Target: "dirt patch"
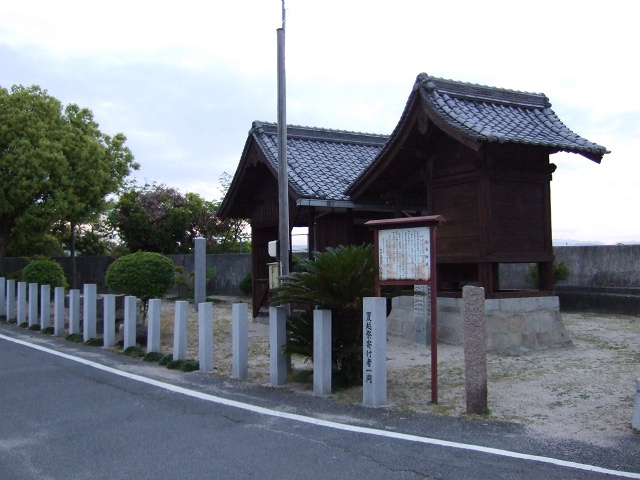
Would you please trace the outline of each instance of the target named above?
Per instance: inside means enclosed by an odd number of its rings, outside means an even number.
[[[574,313],[564,313],[563,319],[574,343],[573,347],[534,351],[521,355],[503,355],[489,354],[487,358],[490,418],[520,422],[537,432],[550,436],[583,440],[601,445],[612,444],[618,435],[631,433],[631,418],[633,412],[636,378],[640,377],[640,319],[635,317]],[[441,344],[438,348],[439,401],[437,405],[430,404],[430,349],[391,336],[388,340],[388,398],[393,408],[408,411],[420,411],[451,415],[462,415],[465,411],[463,348]],[[214,353],[217,376],[230,376],[232,364],[231,347],[231,304],[249,299],[238,297],[220,297],[214,303]],[[269,381],[268,325],[249,322],[249,382],[266,385]],[[300,371],[312,369],[312,365],[300,358],[293,358],[294,371],[287,388],[303,393],[312,394],[312,377]],[[173,346],[173,302],[163,302],[161,348],[163,353],[171,353]],[[197,335],[197,314],[192,311],[189,318],[188,357],[196,359],[198,354]],[[333,393],[331,397],[340,401],[362,403],[362,388],[353,388]],[[292,380],[305,379],[301,384]]]

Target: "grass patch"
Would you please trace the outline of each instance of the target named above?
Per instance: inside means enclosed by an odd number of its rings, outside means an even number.
[[[151,362],[158,362],[165,357],[164,355],[159,352],[148,352],[143,358],[144,361]]]
[[[17,322],[17,320],[15,319],[10,319],[12,320],[7,320],[7,323],[10,324],[16,324]]]
[[[189,359],[178,359],[176,360],[172,360],[166,364],[166,368],[174,370],[179,370],[185,372],[191,372],[199,369],[199,362],[195,360]]]
[[[158,364],[162,366],[167,366],[167,364],[173,360],[173,355],[171,354],[165,354],[158,362]]]
[[[39,324],[35,324],[30,326],[27,328],[31,331],[39,331],[41,330],[41,326]]]
[[[300,370],[293,370],[288,376],[288,381],[292,383],[308,383],[310,378],[313,374],[313,370],[302,369]]]
[[[75,334],[71,334],[67,335],[66,340],[76,343],[82,343],[83,341],[83,335],[79,333],[73,333]]]
[[[145,354],[141,347],[135,346],[131,346],[127,348],[122,352],[122,353],[133,358],[140,358],[145,356]]]
[[[21,328],[28,328],[29,326],[28,322],[23,322],[18,325]]]
[[[100,347],[104,345],[104,342],[102,338],[91,338],[84,342],[84,345],[98,347],[96,346],[100,346]]]
[[[53,335],[54,333],[54,327],[47,327],[41,330],[42,335],[43,334],[49,335]]]

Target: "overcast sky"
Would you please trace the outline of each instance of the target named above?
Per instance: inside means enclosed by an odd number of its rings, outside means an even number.
[[[637,66],[639,1],[515,1],[334,0],[286,0],[287,123],[386,134],[396,126],[417,74],[424,72],[434,76],[518,90],[546,93],[559,117],[576,133],[611,150],[600,165],[575,154],[555,154],[550,160],[558,166],[552,182],[553,238],[600,241],[606,243],[640,241],[640,101]],[[141,169],[136,175],[141,181],[156,181],[186,191],[198,192],[210,201],[219,197],[218,180],[223,172],[235,172],[252,120],[277,121],[276,29],[281,25],[281,0],[169,1],[44,1],[12,2],[0,0],[0,87],[38,84],[65,104],[74,103],[91,109],[105,134],[124,133]]]

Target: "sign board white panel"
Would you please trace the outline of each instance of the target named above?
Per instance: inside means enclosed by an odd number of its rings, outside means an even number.
[[[410,228],[390,229],[378,230],[379,281],[396,280],[413,280],[426,281],[430,280],[430,227],[414,227]]]

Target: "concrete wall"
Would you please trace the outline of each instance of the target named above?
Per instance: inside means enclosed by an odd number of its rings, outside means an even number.
[[[207,268],[215,267],[216,275],[207,284],[207,294],[233,295],[240,295],[239,284],[245,275],[251,272],[251,254],[208,254],[207,259]],[[106,256],[77,257],[76,262],[78,278],[78,285],[93,283],[97,285],[99,292],[104,293],[108,291],[104,279],[108,266],[116,259]],[[22,269],[27,264],[27,260],[20,258],[6,258],[0,269],[0,275],[9,275]],[[174,264],[184,266],[186,274],[193,272],[194,260],[194,255],[168,255]],[[71,261],[69,257],[54,258],[63,268],[70,285]]]
[[[566,263],[570,271],[570,278],[557,284],[561,286],[612,287],[640,287],[640,245],[614,245],[610,246],[578,246],[554,247],[556,261]]]

